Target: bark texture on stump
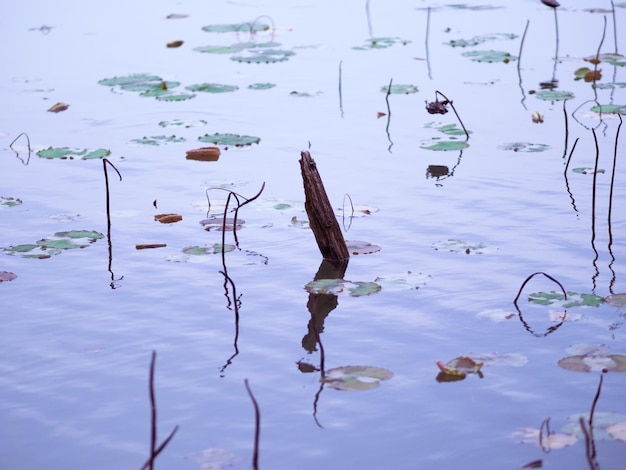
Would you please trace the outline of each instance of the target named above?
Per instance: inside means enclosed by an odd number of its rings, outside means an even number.
[[[315,163],[308,151],[302,151],[300,162],[305,194],[305,207],[310,225],[323,258],[329,261],[344,261],[349,259],[349,253],[342,233],[324,187]]]

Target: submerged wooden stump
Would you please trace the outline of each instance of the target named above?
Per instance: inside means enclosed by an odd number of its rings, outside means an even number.
[[[315,163],[308,151],[302,151],[300,162],[305,194],[305,209],[307,213],[310,225],[323,258],[329,261],[344,261],[349,259],[349,253],[342,233],[324,187]]]

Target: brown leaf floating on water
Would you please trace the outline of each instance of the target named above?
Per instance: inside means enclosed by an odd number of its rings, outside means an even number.
[[[147,249],[162,248],[168,246],[164,243],[155,243],[151,244],[136,244],[136,249],[139,250]]]
[[[169,48],[177,48],[181,46],[184,42],[181,40],[175,40],[167,43],[166,46]]]
[[[68,109],[69,105],[65,103],[59,102],[55,104],[46,111],[51,112],[52,112],[56,113],[64,111]]]
[[[178,222],[182,220],[182,216],[178,214],[173,213],[169,213],[167,214],[158,214],[154,216],[155,220],[165,224],[174,223]]]
[[[218,161],[220,154],[220,148],[213,146],[209,147],[204,147],[190,150],[186,152],[186,159],[192,160],[203,161]]]

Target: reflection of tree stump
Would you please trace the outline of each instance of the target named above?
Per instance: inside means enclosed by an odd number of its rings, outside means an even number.
[[[349,253],[342,233],[325,190],[315,163],[308,151],[302,151],[300,162],[305,194],[305,207],[308,217],[310,226],[313,232],[323,258],[330,261],[343,261],[349,259]]]

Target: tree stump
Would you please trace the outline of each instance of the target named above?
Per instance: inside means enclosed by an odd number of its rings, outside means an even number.
[[[308,151],[302,151],[300,162],[305,194],[305,209],[307,213],[310,225],[321,253],[325,260],[336,262],[348,260],[350,256],[344,238],[325,190],[315,162]]]

